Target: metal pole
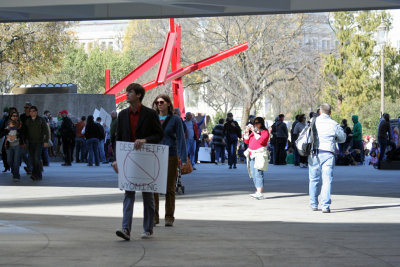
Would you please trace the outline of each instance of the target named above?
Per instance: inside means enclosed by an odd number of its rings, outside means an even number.
[[[382,44],[381,55],[381,116],[383,115],[384,111],[384,44]]]

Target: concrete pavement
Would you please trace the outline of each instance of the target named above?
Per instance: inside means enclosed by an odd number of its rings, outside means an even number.
[[[307,170],[292,166],[271,166],[266,175],[265,200],[254,200],[247,195],[255,191],[243,165],[238,165],[238,169],[228,170],[227,165],[198,164],[196,171],[182,178],[186,193],[177,197],[174,227],[165,228],[162,221],[155,229],[154,239],[140,240],[143,209],[139,193],[134,214],[132,240],[128,243],[115,236],[115,229],[121,226],[123,193],[117,188],[117,177],[109,165],[89,167],[83,164],[75,164],[71,167],[61,167],[59,163],[53,163],[45,169],[42,182],[33,182],[24,174],[20,183],[14,184],[10,174],[0,174],[0,265],[7,266],[258,266],[400,266],[400,171],[380,171],[368,166],[336,167],[333,184],[331,213],[313,212],[308,207],[308,185]],[[160,215],[165,213],[161,208]]]

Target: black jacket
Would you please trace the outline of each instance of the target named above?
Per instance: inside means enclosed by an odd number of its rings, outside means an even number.
[[[138,123],[136,129],[136,139],[146,139],[147,143],[158,144],[163,138],[163,130],[158,117],[157,113],[153,110],[142,105],[140,111]],[[116,137],[116,141],[121,141],[132,142],[131,137],[131,131],[129,115],[129,107],[120,112],[118,115],[117,130]]]

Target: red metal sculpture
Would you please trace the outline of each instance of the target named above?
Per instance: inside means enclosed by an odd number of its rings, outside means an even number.
[[[143,85],[146,91],[154,88],[162,84],[172,82],[173,99],[174,107],[180,109],[183,117],[185,113],[182,78],[185,75],[243,51],[248,48],[247,42],[234,47],[192,64],[182,68],[181,65],[181,27],[178,23],[175,28],[174,19],[170,19],[170,31],[168,34],[163,48],[158,51],[121,80],[110,88],[110,69],[105,69],[105,94],[112,94],[116,95],[116,104],[126,99],[126,93],[117,94],[126,88],[131,83],[152,67],[159,62],[159,66],[156,79]],[[171,72],[168,74],[168,67],[171,62]]]

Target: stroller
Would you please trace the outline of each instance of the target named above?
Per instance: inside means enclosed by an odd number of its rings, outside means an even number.
[[[179,159],[178,169],[178,173],[176,183],[176,188],[175,190],[177,194],[184,194],[185,190],[185,186],[182,185],[181,178],[181,172],[180,163],[181,163]]]

